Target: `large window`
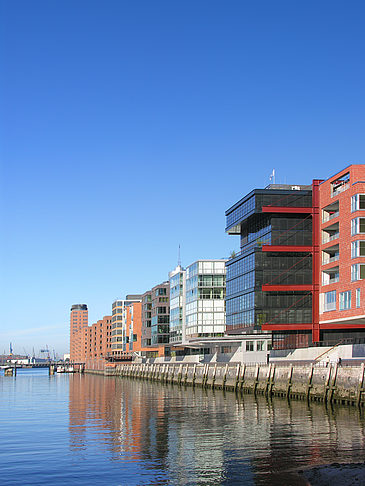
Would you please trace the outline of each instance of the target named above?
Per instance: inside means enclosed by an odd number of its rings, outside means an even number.
[[[324,295],[324,311],[328,311],[335,310],[336,308],[336,290],[328,292],[327,291]]]
[[[351,280],[353,281],[365,279],[365,264],[356,264],[351,266]]]
[[[246,341],[246,351],[254,351],[254,341]]]
[[[351,212],[353,212],[359,210],[365,210],[365,194],[357,194],[351,197]]]
[[[248,214],[254,211],[255,205],[255,199],[252,195],[249,199],[244,202],[237,208],[227,215],[226,224],[227,228],[228,228],[232,226],[247,217]]]
[[[362,218],[358,217],[360,218],[355,218],[351,220],[351,235],[361,234],[365,233],[365,218]]]
[[[365,239],[364,241],[360,240],[356,240],[351,243],[351,257],[354,258],[362,256],[365,256]]]
[[[248,289],[254,287],[255,279],[255,272],[251,272],[227,282],[227,295],[231,295]]]
[[[339,295],[339,306],[340,310],[344,310],[352,308],[351,307],[351,291],[344,291],[346,292],[341,292]]]
[[[231,280],[255,269],[255,254],[251,253],[243,258],[233,263],[234,264],[227,265],[227,280]]]
[[[264,349],[264,341],[257,341],[257,351],[263,351]]]
[[[356,307],[359,308],[360,306],[360,288],[357,288],[356,291]]]

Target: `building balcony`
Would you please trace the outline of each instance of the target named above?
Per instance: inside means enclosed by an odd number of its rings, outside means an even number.
[[[338,217],[339,215],[339,202],[335,201],[322,209],[322,223],[325,223],[334,219]]]
[[[339,282],[339,275],[334,275],[336,276],[330,276],[332,277],[327,280],[323,281],[322,280],[322,284],[323,286],[328,285]]]
[[[322,249],[322,265],[326,265],[333,262],[337,261],[339,258],[339,242],[335,241],[332,245],[326,247],[326,248]]]
[[[334,197],[348,189],[350,187],[350,183],[348,182],[345,183],[334,189],[332,191],[331,197]]]
[[[335,233],[330,234],[326,233],[322,235],[322,244],[325,244],[331,241],[335,240],[339,238],[339,232]]]
[[[337,211],[333,213],[327,213],[323,216],[322,223],[325,223],[329,221],[338,217],[339,215],[339,211]]]
[[[328,285],[339,282],[339,267],[338,265],[334,267],[332,267],[322,271],[322,284],[323,286]]]
[[[335,254],[335,255],[324,258],[323,257],[322,264],[325,265],[335,262],[339,260],[339,253]],[[328,253],[325,254],[328,255]]]
[[[322,243],[324,244],[339,238],[339,222],[337,221],[326,227],[322,229]]]

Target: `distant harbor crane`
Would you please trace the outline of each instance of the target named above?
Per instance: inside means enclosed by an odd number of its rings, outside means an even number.
[[[40,353],[42,358],[45,353],[47,359],[50,360],[50,354],[49,349],[47,344],[45,348],[46,349],[40,349]]]

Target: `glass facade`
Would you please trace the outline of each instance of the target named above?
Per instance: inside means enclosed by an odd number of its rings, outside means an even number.
[[[187,339],[199,337],[218,337],[223,335],[225,331],[225,293],[226,289],[225,266],[225,260],[213,260],[209,261],[198,261],[186,268],[186,324],[185,331]]]
[[[283,190],[268,189],[264,190],[257,190],[253,191],[227,211],[226,212],[226,232],[233,228],[236,230],[237,225],[249,219],[250,216],[257,212],[261,212],[262,206],[302,207],[311,207],[312,203],[312,199],[311,190]]]
[[[143,348],[151,345],[151,329],[152,307],[152,298],[151,291],[147,291],[142,297],[142,323],[141,340]]]
[[[312,257],[310,253],[294,252],[263,252],[261,247],[265,244],[283,246],[310,246],[312,242],[312,220],[309,215],[298,213],[262,213],[262,206],[302,207],[311,207],[312,203],[311,190],[285,190],[269,189],[265,190],[256,190],[226,212],[228,231],[234,225],[234,233],[239,234],[241,251],[227,262],[226,305],[226,318],[227,332],[231,334],[244,333],[262,330],[262,324],[312,323],[312,296],[310,292],[287,291],[263,292],[262,285],[310,285],[312,281]]]
[[[170,343],[181,343],[185,337],[183,334],[184,328],[183,329],[185,299],[185,270],[180,265],[173,271],[169,273],[170,290],[170,326],[169,337]]]

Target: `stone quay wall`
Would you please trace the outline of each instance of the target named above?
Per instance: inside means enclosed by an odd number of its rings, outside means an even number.
[[[341,366],[337,364],[330,364],[326,367],[311,364],[303,365],[292,365],[274,364],[250,366],[238,363],[208,363],[204,364],[190,363],[156,363],[152,364],[142,363],[122,363],[124,364],[107,365],[102,372],[85,368],[85,372],[102,374],[108,376],[115,376],[147,380],[186,386],[198,386],[210,388],[231,390],[246,393],[254,393],[269,396],[280,396],[290,398],[365,406],[365,362],[358,366]]]

